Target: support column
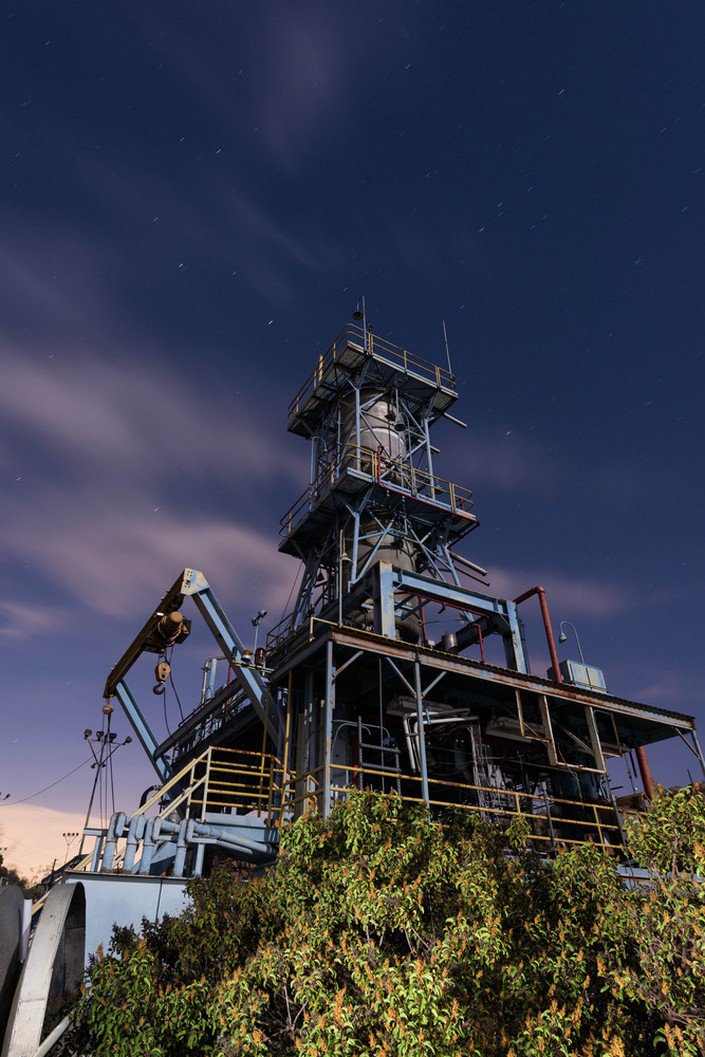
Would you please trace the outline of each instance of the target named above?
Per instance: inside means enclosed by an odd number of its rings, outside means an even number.
[[[375,609],[375,629],[376,633],[392,639],[396,637],[394,613],[394,570],[390,563],[380,561],[377,566],[377,576],[376,589],[377,593]]]
[[[691,733],[691,738],[693,745],[693,750],[699,761],[704,777],[705,775],[705,759],[698,739],[696,730],[694,728]]]
[[[121,705],[139,741],[151,762],[162,784],[166,783],[172,776],[173,772],[164,755],[159,753],[156,739],[125,682],[121,680],[115,685],[114,693]]]
[[[418,657],[414,663],[414,674],[418,729],[418,748],[422,787],[422,796],[426,806],[430,807],[430,800],[427,768],[423,706],[423,699],[421,683],[421,665]]]
[[[331,807],[331,759],[333,714],[335,701],[335,682],[333,656],[333,643],[330,639],[326,645],[325,684],[325,694],[323,708],[323,727],[322,750],[323,755],[322,790],[322,813],[324,820],[329,816]]]
[[[511,638],[504,637],[505,652],[511,667],[522,673],[527,673],[527,668],[521,629],[517,613],[517,606],[507,599],[507,621],[511,630]]]

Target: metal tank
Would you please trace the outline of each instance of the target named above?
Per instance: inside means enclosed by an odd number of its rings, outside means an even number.
[[[348,449],[350,456],[363,472],[372,472],[372,452],[396,465],[386,465],[386,476],[393,481],[396,474],[401,480],[408,471],[406,425],[403,417],[387,394],[380,394],[372,390],[361,390],[360,395],[359,450],[356,450],[357,442],[356,426],[357,414],[355,400],[343,401],[341,413],[341,447],[344,452]],[[358,553],[359,568],[364,568],[371,554],[375,551],[372,567],[379,562],[387,562],[408,572],[417,571],[417,549],[407,536],[388,532],[379,543],[379,526],[372,517],[361,519]],[[415,615],[396,619],[398,635],[406,641],[417,642],[421,631],[421,623]],[[346,538],[346,546],[351,548],[352,540]]]

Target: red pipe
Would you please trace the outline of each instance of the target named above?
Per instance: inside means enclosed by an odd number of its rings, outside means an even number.
[[[514,599],[514,603],[517,605],[534,595],[538,595],[542,618],[554,675],[554,681],[558,683],[563,683],[562,673],[561,675],[555,641],[546,600],[546,596],[544,588],[538,585],[533,587]]]
[[[639,767],[645,797],[649,801],[654,800],[655,790],[653,779],[644,746],[637,746],[635,750],[636,759]]]

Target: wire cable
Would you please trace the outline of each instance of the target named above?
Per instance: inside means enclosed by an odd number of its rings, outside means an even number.
[[[174,692],[182,722],[185,718],[179,695],[174,682],[172,666],[171,662],[172,660],[174,647],[172,646],[170,655],[169,656],[169,664],[170,668],[169,673],[169,680],[174,691]]]
[[[90,763],[90,759],[86,759],[64,775],[55,781],[32,794],[19,800],[12,801],[12,803],[4,802],[0,803],[0,806],[5,806],[9,807],[26,802],[53,788],[61,782],[65,780],[87,764]]]
[[[303,575],[304,568],[303,566],[296,572],[289,595],[282,609],[279,624],[283,619],[288,610],[293,595],[300,577]]]
[[[172,732],[169,725],[167,713],[166,690],[166,684],[163,695],[162,693],[163,707],[163,712],[165,724],[168,733],[171,737]]]
[[[110,780],[112,807],[112,813],[115,814],[115,789],[114,784],[113,761],[114,750],[110,749],[108,759]]]

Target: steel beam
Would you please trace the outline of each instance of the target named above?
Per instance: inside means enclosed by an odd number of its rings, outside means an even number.
[[[124,678],[144,650],[146,640],[155,629],[161,618],[167,613],[180,608],[183,602],[187,577],[191,570],[184,570],[160,602],[118,662],[113,667],[106,681],[103,697],[108,698],[114,694],[116,684]]]
[[[500,599],[479,594],[456,585],[437,581],[412,572],[395,569],[395,579],[397,584],[413,593],[420,594],[438,603],[449,602],[461,608],[474,609],[484,613],[498,614],[507,618],[507,600]]]
[[[470,659],[429,649],[420,651],[425,666],[480,679],[490,683],[526,690],[536,693],[546,693],[553,699],[566,702],[587,704],[608,714],[612,712],[637,720],[690,731],[694,729],[694,717],[640,705],[604,693],[593,694],[568,684],[556,684],[540,677],[501,668]],[[403,659],[411,658],[418,647],[397,640],[391,642],[378,635],[358,633],[345,629],[339,629],[332,634],[335,641],[356,648],[363,647],[367,652]]]
[[[234,677],[247,696],[260,720],[264,723],[265,711],[266,683],[254,669],[242,664],[242,655],[245,647],[202,574],[192,570],[193,580],[185,582],[185,593],[190,595],[224,654],[232,663]],[[276,746],[278,742],[282,717],[276,712],[271,712],[269,718],[270,737]]]
[[[152,730],[147,722],[124,680],[120,680],[114,686],[112,692],[120,703],[138,739],[154,768],[162,784],[166,783],[172,776],[173,772],[160,748]]]
[[[377,569],[378,574],[377,583],[377,595],[375,609],[375,615],[376,633],[390,639],[395,639],[396,633],[395,623],[394,602],[395,571],[391,564],[379,561]]]

